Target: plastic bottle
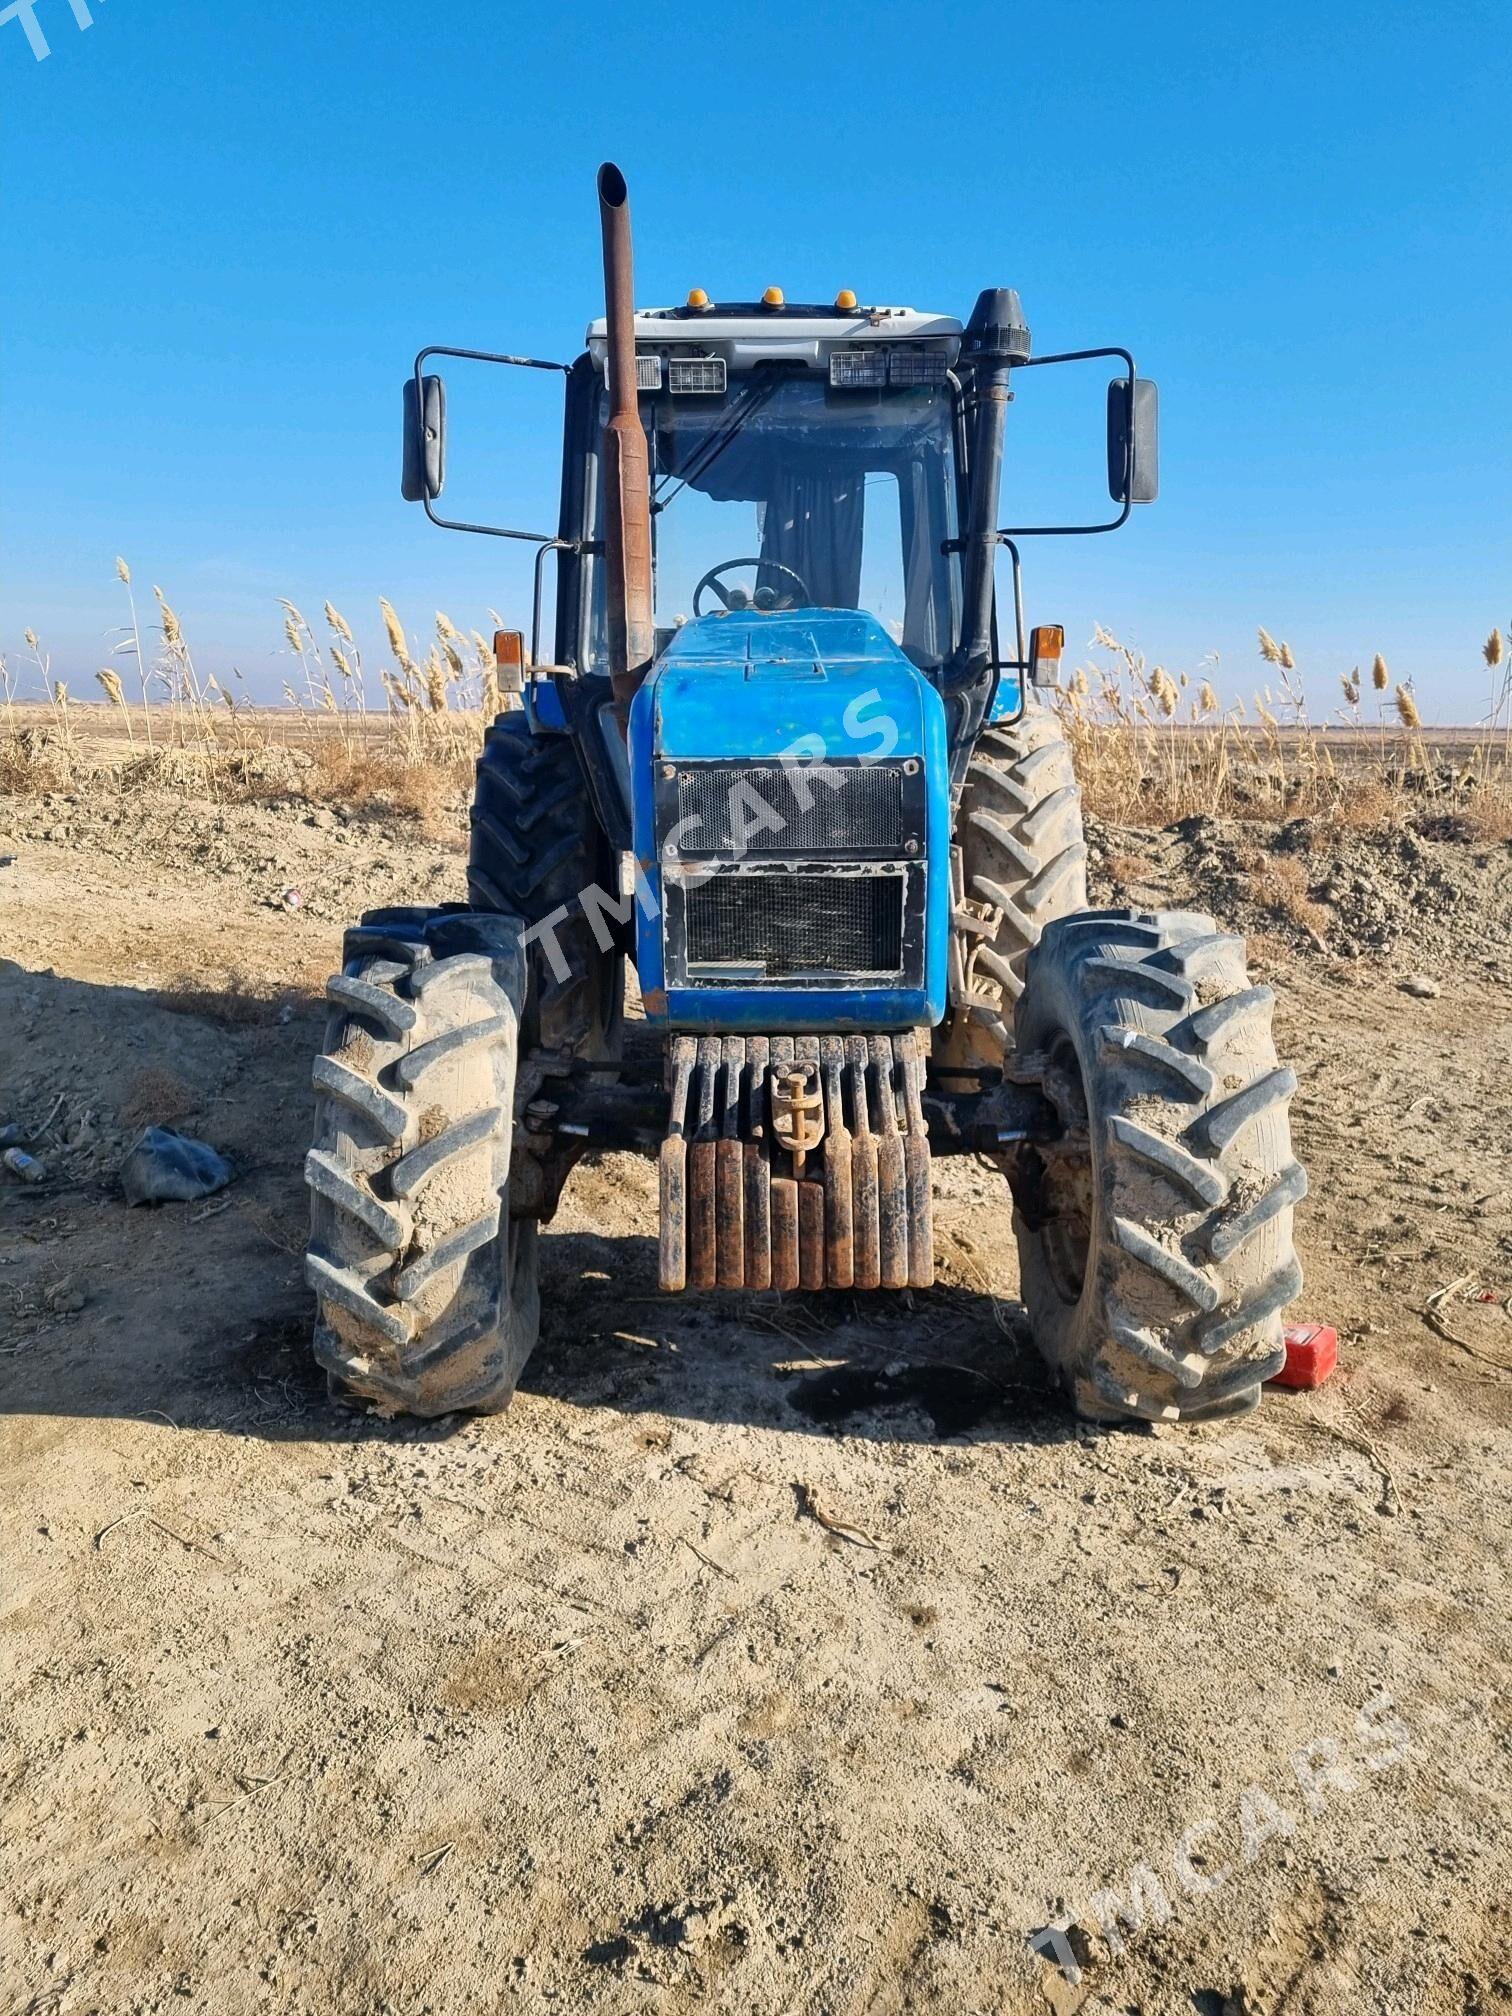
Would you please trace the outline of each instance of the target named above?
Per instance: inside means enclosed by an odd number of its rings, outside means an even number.
[[[5,1167],[22,1180],[29,1183],[38,1183],[45,1179],[47,1172],[44,1163],[19,1148],[8,1148],[0,1158]]]

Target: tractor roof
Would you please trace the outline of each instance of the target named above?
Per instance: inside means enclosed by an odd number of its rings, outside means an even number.
[[[905,307],[863,307],[841,312],[832,305],[768,305],[758,302],[638,310],[633,321],[637,351],[724,357],[732,371],[769,359],[784,358],[824,368],[832,348],[929,340],[944,347],[952,364],[959,350],[962,326],[958,320]],[[606,357],[606,322],[602,316],[589,323],[586,345],[601,369]]]

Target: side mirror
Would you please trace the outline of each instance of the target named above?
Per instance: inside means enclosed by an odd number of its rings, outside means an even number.
[[[426,375],[417,383],[413,376],[404,381],[404,419],[401,493],[406,502],[433,501],[441,495],[445,478],[445,385],[440,375]]]
[[[1158,388],[1154,380],[1135,378],[1132,402],[1128,378],[1116,378],[1108,385],[1107,408],[1108,485],[1111,498],[1122,505],[1154,502],[1158,494]]]

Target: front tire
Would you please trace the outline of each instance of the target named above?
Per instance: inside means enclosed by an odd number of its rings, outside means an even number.
[[[305,1269],[319,1301],[314,1353],[337,1387],[395,1413],[434,1416],[460,1410],[495,1411],[507,1405],[540,1329],[536,1223],[507,1216],[519,1019],[526,991],[518,918],[481,917],[458,907],[373,911],[346,938],[342,971],[327,984],[332,1009],[314,1078],[317,1095],[314,1143],[305,1166],[313,1219]]]
[[[1044,1058],[1044,1085],[1065,1129],[1062,1141],[1029,1152],[1014,1182],[1022,1293],[1035,1342],[1089,1419],[1202,1420],[1248,1411],[1284,1360],[1281,1312],[1302,1287],[1292,1232],[1293,1208],[1306,1193],[1306,1176],[1292,1155],[1288,1110],[1296,1075],[1279,1065],[1271,1035],[1272,992],[1249,982],[1242,939],[1220,933],[1205,915],[1104,910],[1051,924],[1030,957],[1016,1021],[1019,1050]]]

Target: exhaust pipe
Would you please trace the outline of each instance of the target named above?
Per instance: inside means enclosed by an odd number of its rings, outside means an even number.
[[[981,294],[963,337],[962,358],[973,369],[976,419],[970,446],[971,499],[969,521],[964,540],[963,618],[960,647],[945,680],[946,691],[959,692],[984,687],[992,656],[992,624],[998,513],[1011,367],[1029,361],[1030,338],[1016,289],[989,289]]]
[[[631,228],[626,180],[616,164],[604,163],[597,176],[605,279],[609,413],[604,435],[608,636],[612,689],[622,729],[627,725],[630,702],[646,677],[654,651],[654,632],[648,452],[638,405]]]

